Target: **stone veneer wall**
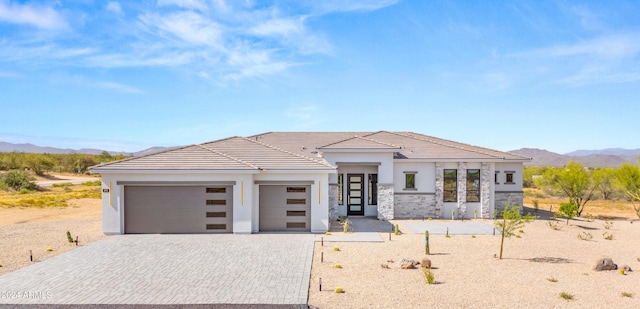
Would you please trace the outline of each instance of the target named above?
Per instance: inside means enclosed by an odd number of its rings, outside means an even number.
[[[329,195],[328,199],[329,205],[329,217],[330,221],[332,221],[337,220],[338,216],[338,184],[330,184],[329,187]]]
[[[394,188],[393,184],[380,184],[379,182],[378,187],[377,218],[381,220],[389,220],[394,219]]]
[[[466,217],[466,188],[467,182],[466,184],[467,172],[466,163],[460,162],[458,165],[457,176],[458,186],[458,217],[462,217],[462,216]]]
[[[491,198],[491,182],[495,180],[492,179],[490,174],[491,170],[490,164],[486,163],[482,163],[480,173],[480,190],[481,212],[480,217],[484,219],[490,219],[494,216],[491,210],[490,196]]]
[[[436,218],[437,213],[436,210],[436,203],[435,194],[394,194],[394,218]]]
[[[522,206],[523,204],[523,199],[524,195],[523,192],[496,192],[495,195],[495,211],[497,212],[501,212],[504,208],[503,202],[511,202],[517,205]]]
[[[435,218],[441,218],[443,210],[443,189],[444,183],[443,178],[444,164],[436,161],[435,166]]]

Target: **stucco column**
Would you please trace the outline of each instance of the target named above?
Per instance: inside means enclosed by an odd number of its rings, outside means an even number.
[[[435,218],[441,218],[443,209],[443,197],[444,183],[443,179],[444,175],[443,173],[444,169],[444,164],[440,162],[436,162],[435,165]]]
[[[493,180],[491,177],[491,167],[489,163],[482,163],[480,173],[480,192],[481,214],[481,218],[485,219],[489,219],[492,217],[491,210],[491,183]]]
[[[394,219],[394,188],[393,184],[382,184],[378,183],[378,191],[377,218],[381,220],[389,220]]]
[[[466,195],[467,187],[466,189],[467,183],[466,184],[467,176],[467,170],[466,166],[467,166],[465,162],[460,162],[458,165],[457,176],[458,186],[458,217],[462,217],[466,215]]]

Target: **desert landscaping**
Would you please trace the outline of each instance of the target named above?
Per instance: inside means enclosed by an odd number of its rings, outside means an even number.
[[[419,219],[390,221],[399,226],[399,236],[380,231],[378,242],[334,241],[348,239],[360,231],[343,233],[339,225],[334,222],[330,235],[321,235],[324,242],[316,242],[309,289],[308,305],[313,308],[425,308],[640,308],[640,250],[640,224],[630,204],[625,202],[596,202],[584,209],[587,216],[570,220],[552,218],[548,208],[556,207],[560,199],[540,199],[538,210],[526,206],[526,211],[535,212],[540,218],[526,225],[516,236],[505,240],[503,260],[497,259],[501,237],[492,234],[430,235],[430,255],[425,255],[424,236],[422,232],[414,233],[407,226],[412,223],[430,221]],[[67,207],[0,207],[0,234],[4,236],[0,246],[0,274],[4,274],[77,248],[75,244],[67,242],[66,230],[79,239],[79,246],[105,238],[101,231],[101,217],[100,200],[94,198],[70,199]],[[400,269],[399,262],[403,259],[421,260],[425,257],[431,260],[434,283],[428,284],[420,264],[414,269]],[[625,265],[632,270],[622,273],[618,270],[594,271],[597,260],[609,256],[620,269]],[[482,223],[493,227],[492,220],[469,220],[474,223]],[[446,225],[451,220],[432,220]],[[531,198],[525,198],[525,205],[531,205]],[[334,292],[339,286],[344,293]],[[30,249],[34,260],[30,262]]]

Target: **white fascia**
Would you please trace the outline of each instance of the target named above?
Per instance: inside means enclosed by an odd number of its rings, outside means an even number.
[[[90,173],[95,174],[134,174],[138,175],[143,174],[204,174],[257,174],[261,171],[257,170],[108,170],[98,171],[90,170]]]

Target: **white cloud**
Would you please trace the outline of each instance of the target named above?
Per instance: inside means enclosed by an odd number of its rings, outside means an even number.
[[[107,89],[114,90],[118,92],[133,94],[138,94],[143,93],[143,91],[137,88],[122,84],[113,82],[96,82],[94,85],[97,87]]]
[[[313,7],[321,13],[341,12],[358,11],[371,11],[381,9],[390,6],[395,5],[399,0],[325,0],[323,1],[311,0],[311,6]]]
[[[122,15],[123,13],[120,3],[116,1],[111,1],[107,3],[106,10],[111,12],[117,15]]]
[[[267,20],[251,28],[250,31],[254,34],[262,36],[275,36],[280,35],[285,36],[293,34],[301,34],[304,30],[304,23],[305,17],[300,17],[298,18],[283,18]]]
[[[600,37],[589,40],[585,40],[574,44],[553,46],[554,47],[543,48],[525,52],[513,54],[512,56],[521,57],[568,57],[585,55],[603,58],[616,58],[634,56],[640,53],[640,34],[630,34],[626,35],[613,35]]]
[[[28,4],[16,4],[6,0],[0,0],[0,21],[18,24],[26,24],[34,26],[41,29],[50,30],[57,30],[69,28],[66,21],[57,11],[50,7]]]
[[[222,35],[222,27],[214,21],[205,18],[201,15],[193,12],[179,12],[164,16],[152,14],[146,15],[141,17],[142,22],[154,30],[160,30],[157,32],[160,36],[169,34],[173,37],[190,44],[201,45],[205,45],[213,47],[222,47],[221,37]]]

